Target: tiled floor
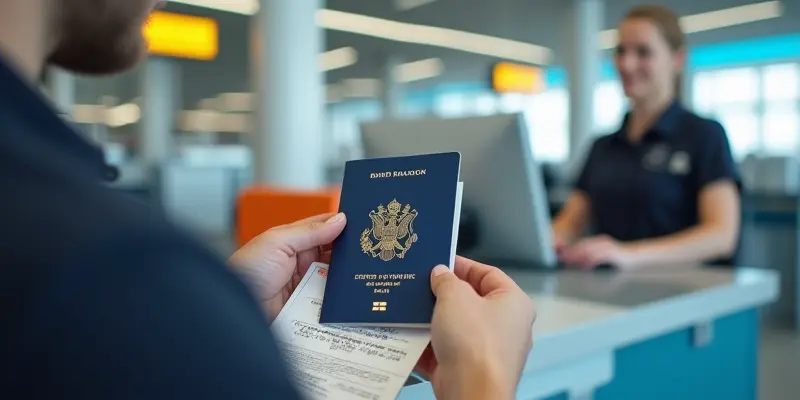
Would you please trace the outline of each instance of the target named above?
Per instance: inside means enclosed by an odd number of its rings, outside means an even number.
[[[800,333],[792,332],[786,330],[766,329],[762,334],[761,355],[759,370],[759,400],[791,400],[800,398]]]

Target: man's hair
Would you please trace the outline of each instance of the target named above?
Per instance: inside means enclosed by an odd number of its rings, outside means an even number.
[[[109,74],[121,72],[134,66],[147,54],[147,47],[143,37],[142,29],[148,15],[156,4],[156,0],[53,0],[61,5],[54,12],[51,28],[58,40],[48,59],[49,63],[77,73],[92,74]]]

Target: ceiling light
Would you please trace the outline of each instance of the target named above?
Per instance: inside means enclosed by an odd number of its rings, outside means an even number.
[[[181,130],[191,132],[215,132],[217,123],[221,114],[219,112],[211,110],[185,110],[180,113],[179,120],[179,125]]]
[[[552,58],[552,51],[548,48],[533,44],[496,37],[444,28],[399,22],[339,11],[320,9],[317,14],[318,25],[322,28],[371,36],[388,40],[434,46],[534,64],[549,64]],[[207,8],[249,15],[255,14],[259,8],[258,0],[171,0],[177,2]]]
[[[433,2],[437,0],[395,0],[394,3],[397,10],[401,11],[405,11],[425,5]]]
[[[347,79],[342,82],[344,93],[346,97],[367,98],[373,98],[379,95],[381,87],[381,81],[376,79],[364,78],[355,78],[351,79]]]
[[[536,64],[549,64],[552,58],[552,51],[548,48],[542,46],[485,35],[437,27],[405,23],[344,12],[325,9],[320,9],[317,14],[317,24],[326,29],[360,34],[394,41],[434,46],[529,63]]]
[[[552,61],[552,50],[544,46],[485,35],[437,27],[405,23],[339,11],[320,9],[317,13],[317,22],[320,27],[327,29],[365,35],[395,41],[440,47],[532,64],[547,65]],[[688,33],[703,31],[779,17],[782,12],[779,0],[759,3],[682,17],[681,24]],[[249,15],[255,14],[259,8],[259,0],[170,0],[175,2],[213,9]],[[612,29],[601,32],[599,40],[601,49],[613,48],[616,44],[617,31]]]
[[[345,89],[342,85],[338,84],[331,84],[326,86],[325,91],[326,103],[337,103],[343,101],[345,96]]]
[[[102,105],[74,104],[73,109],[73,119],[76,123],[91,124],[105,123],[105,107]]]
[[[351,47],[345,47],[328,51],[319,55],[320,70],[324,72],[347,67],[356,64],[358,57],[357,51]]]
[[[217,110],[221,107],[218,106],[218,99],[216,98],[208,98],[204,99],[201,99],[198,103],[198,109],[205,110]]]
[[[601,49],[609,49],[613,48],[617,46],[618,40],[618,33],[617,29],[610,29],[599,32],[598,43]]]
[[[252,93],[223,93],[218,96],[216,105],[221,111],[230,112],[243,112],[252,111],[253,105]],[[208,108],[202,106],[199,108]]]
[[[679,19],[684,32],[688,34],[744,24],[747,23],[777,18],[782,15],[782,6],[780,1],[769,1],[765,2],[728,8],[707,12],[684,16]],[[601,32],[599,35],[599,44],[602,49],[610,49],[616,46],[618,41],[618,33],[616,29],[610,29]]]
[[[769,1],[760,3],[746,5],[686,16],[681,18],[681,23],[682,27],[686,33],[692,33],[737,25],[780,17],[782,13],[782,9],[780,1]]]
[[[177,3],[181,3],[194,6],[211,9],[235,13],[250,15],[255,14],[259,8],[259,0],[169,0],[170,2]]]
[[[437,58],[431,58],[399,65],[394,69],[394,76],[396,81],[406,83],[435,77],[441,75],[444,70],[444,65],[441,59]]]
[[[141,112],[139,106],[133,103],[128,103],[106,109],[105,112],[105,123],[111,127],[119,127],[135,123],[139,121],[141,116]]]
[[[217,119],[216,124],[216,131],[228,133],[246,133],[251,132],[250,125],[250,120],[248,116],[243,114],[220,114]]]

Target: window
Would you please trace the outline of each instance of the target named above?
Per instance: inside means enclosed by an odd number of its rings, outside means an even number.
[[[460,93],[441,94],[437,99],[435,105],[435,110],[438,115],[445,118],[454,118],[463,116],[466,112],[466,106],[465,95]]]
[[[600,134],[606,134],[617,130],[624,115],[625,99],[620,83],[617,81],[606,81],[598,84],[595,90],[594,99],[594,132]]]
[[[711,112],[714,108],[715,78],[714,74],[709,72],[698,72],[693,79],[693,88],[692,93],[694,106],[697,111],[704,114]]]
[[[569,149],[568,120],[568,95],[566,89],[552,89],[533,97],[526,117],[531,135],[531,144],[534,155],[539,161],[546,161],[557,162],[564,161],[568,156]]]
[[[763,96],[766,102],[788,100],[798,100],[800,89],[800,68],[797,64],[792,63],[788,64],[784,64],[770,65],[763,68]]]
[[[728,136],[734,158],[741,159],[751,153],[758,148],[758,143],[759,119],[755,112],[732,109],[727,111],[718,112],[716,116],[724,127]]]
[[[478,96],[475,101],[476,113],[478,115],[491,115],[496,113],[498,106],[495,94],[490,94],[486,93]]]
[[[797,103],[786,102],[788,103],[775,103],[768,105],[764,113],[763,126],[763,149],[765,153],[773,155],[790,156],[797,154],[798,148],[798,137],[800,134],[800,117],[798,114]]]
[[[767,126],[763,109],[765,95],[771,89],[777,99],[786,98],[786,90],[776,92],[774,88],[777,80],[787,80],[792,68],[769,69],[776,66],[766,67],[754,67],[723,69],[699,72],[694,75],[693,101],[695,110],[699,113],[718,119],[726,129],[733,154],[736,159],[741,159],[752,153],[758,153],[771,146],[785,146],[788,139],[777,139],[773,133],[770,139],[772,144],[767,146],[766,132]],[[785,133],[785,129],[775,131]],[[772,121],[779,117],[770,117]],[[776,122],[770,122],[771,126]]]
[[[515,113],[524,111],[526,107],[526,101],[530,98],[522,94],[514,93],[508,93],[502,95],[499,100],[499,104],[498,104],[500,112],[505,113]]]
[[[407,101],[402,103],[400,109],[403,111],[399,114],[404,118],[416,118],[423,117],[427,111],[424,103],[419,101]]]

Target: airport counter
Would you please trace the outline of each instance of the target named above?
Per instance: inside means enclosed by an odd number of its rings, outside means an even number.
[[[776,272],[758,269],[729,270],[686,267],[620,274],[609,272],[584,273],[575,271],[548,272],[505,269],[537,303],[538,318],[534,326],[534,344],[519,386],[517,399],[614,399],[683,400],[700,399],[752,400],[757,399],[759,333],[761,326],[758,309],[775,300],[779,293],[779,277]],[[424,382],[406,386],[397,399],[404,400],[434,399],[430,383]]]

